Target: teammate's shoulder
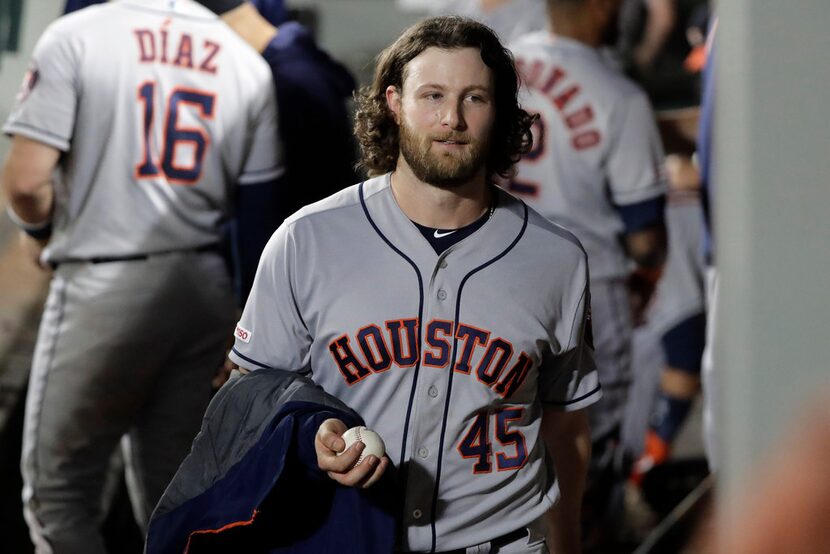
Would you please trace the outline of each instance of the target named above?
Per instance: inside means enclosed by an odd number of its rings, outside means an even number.
[[[124,9],[153,14],[183,18],[193,21],[211,24],[218,23],[222,20],[217,15],[197,2],[192,0],[112,0],[106,3],[112,9]]]
[[[70,35],[77,30],[89,29],[91,25],[100,25],[99,20],[106,17],[113,12],[114,5],[110,1],[102,4],[94,4],[61,16],[50,23],[46,28],[43,34],[62,35]]]
[[[624,73],[616,60],[612,59],[609,54],[597,51],[595,56],[582,56],[582,63],[579,68],[572,68],[578,70],[581,78],[588,82],[593,93],[599,95],[602,99],[601,103],[610,107],[616,106],[624,110],[632,101],[640,102],[648,98],[643,88]]]
[[[626,97],[636,94],[642,90],[635,82],[624,73],[619,61],[612,56],[608,51],[594,49],[590,49],[590,55],[581,56],[582,62],[581,66],[584,73],[583,77],[588,77],[600,91],[613,97]]]
[[[612,83],[614,93],[619,97],[628,98],[647,98],[645,91],[639,84],[625,74],[618,68],[609,66],[605,77]],[[612,62],[604,62],[609,65]]]
[[[508,44],[508,48],[515,54],[522,52],[527,49],[532,49],[551,44],[552,42],[552,36],[549,30],[539,30],[529,32],[514,39]]]
[[[115,24],[132,24],[137,16],[156,16],[160,18],[172,17],[185,19],[194,24],[203,24],[218,28],[226,26],[219,17],[203,6],[191,0],[182,0],[178,2],[170,2],[170,0],[112,0],[107,2],[92,4],[59,17],[49,25],[48,29],[59,31],[74,30],[80,27],[84,32],[81,36],[88,35],[94,35],[96,31],[103,31]]]

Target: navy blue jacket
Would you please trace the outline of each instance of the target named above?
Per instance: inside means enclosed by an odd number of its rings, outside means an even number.
[[[396,538],[395,516],[397,509],[392,471],[387,471],[382,480],[366,490],[340,486],[317,468],[313,442],[318,427],[326,418],[337,417],[350,426],[361,424],[359,416],[307,379],[294,372],[264,369],[242,376],[234,376],[216,395],[208,408],[191,452],[181,465],[151,517],[145,550],[145,554],[227,552],[266,553],[322,553],[387,554],[393,551]]]
[[[279,26],[277,34],[262,53],[271,68],[274,78],[279,120],[279,129],[285,151],[285,173],[283,187],[278,194],[278,208],[283,219],[303,206],[324,198],[358,181],[354,166],[356,159],[356,148],[350,119],[346,103],[355,89],[355,81],[347,69],[317,47],[309,29],[295,22],[288,22]]]

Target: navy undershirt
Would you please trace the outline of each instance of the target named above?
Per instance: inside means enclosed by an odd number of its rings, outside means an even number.
[[[412,221],[430,244],[439,256],[447,249],[472,234],[484,225],[490,218],[495,208],[495,202],[482,216],[472,223],[459,229],[438,229],[424,226]]]

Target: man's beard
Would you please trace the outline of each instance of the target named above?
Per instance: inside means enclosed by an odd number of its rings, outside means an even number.
[[[465,133],[451,132],[440,135],[420,135],[410,129],[401,118],[400,133],[400,150],[403,157],[419,180],[437,187],[447,189],[456,188],[472,180],[486,163],[486,153],[489,149],[489,140],[481,141],[474,139]],[[466,148],[457,152],[447,152],[435,153],[431,150],[434,140],[441,141],[454,141],[466,143]]]

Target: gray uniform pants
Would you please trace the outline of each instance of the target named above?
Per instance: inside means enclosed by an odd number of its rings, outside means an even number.
[[[625,461],[619,438],[628,400],[631,377],[632,324],[627,290],[623,279],[591,279],[591,310],[596,362],[603,394],[599,401],[588,408],[593,443],[583,511],[584,538],[591,544],[611,531],[615,520],[622,508],[622,487]]]
[[[631,361],[632,327],[629,299],[624,279],[591,280],[591,303],[595,356],[603,396],[598,402],[589,407],[592,440],[601,440],[620,426],[623,420],[631,381]]]
[[[230,281],[224,262],[216,253],[184,252],[154,256],[146,260],[103,263],[71,263],[59,266],[54,275],[38,335],[26,404],[22,458],[24,512],[37,553],[104,553],[99,527],[103,515],[101,496],[111,456],[124,436],[129,492],[139,525],[145,527],[150,513],[190,447],[209,399],[211,378],[223,360],[235,313]]]

